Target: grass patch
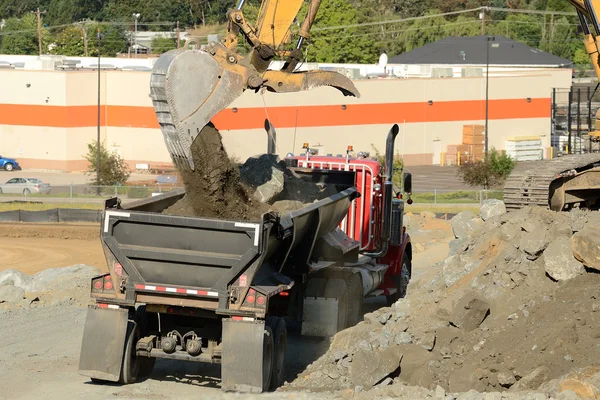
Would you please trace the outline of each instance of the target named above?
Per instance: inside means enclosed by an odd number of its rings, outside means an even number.
[[[415,193],[412,194],[412,199],[417,203],[434,203],[434,202],[446,204],[462,203],[465,204],[479,204],[480,202],[479,195],[480,197],[480,191],[456,191],[454,192],[438,192],[437,194],[433,192]],[[489,199],[493,198],[501,200],[503,199],[503,191],[489,191],[487,192],[481,192],[483,199]]]
[[[411,213],[415,214],[420,213],[424,211],[429,211],[435,213],[441,213],[456,214],[467,210],[472,212],[477,215],[480,211],[480,207],[475,205],[467,205],[463,206],[453,205],[421,205],[417,204],[407,205],[405,203],[405,213]]]
[[[0,203],[0,212],[5,211],[21,210],[30,211],[41,211],[58,208],[71,209],[81,209],[100,210],[104,208],[104,203]]]

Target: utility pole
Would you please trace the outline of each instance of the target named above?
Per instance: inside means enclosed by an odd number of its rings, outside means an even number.
[[[39,54],[41,57],[42,53],[42,46],[41,27],[41,14],[45,14],[46,12],[47,11],[41,12],[39,8],[38,7],[36,12],[37,18],[37,22],[38,38]]]
[[[88,43],[86,25],[86,20],[84,19],[81,23],[82,28],[82,32],[84,43],[84,56],[87,57],[88,57]]]
[[[180,28],[179,21],[177,21],[177,49],[181,48],[180,47]]]
[[[486,7],[482,7],[482,11],[480,13],[480,18],[482,22],[481,28],[482,30],[481,32],[482,36],[485,36],[485,19]]]

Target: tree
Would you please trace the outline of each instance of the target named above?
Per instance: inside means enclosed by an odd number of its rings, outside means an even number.
[[[34,55],[39,54],[39,49],[37,31],[37,16],[31,13],[27,13],[20,20],[14,17],[7,20],[3,29],[3,36],[0,48],[0,52],[5,54]],[[45,54],[50,37],[49,33],[46,29],[42,29],[42,52]]]
[[[487,189],[501,185],[509,175],[515,165],[515,161],[503,151],[500,155],[495,148],[492,148],[487,158],[481,161],[462,163],[457,171],[457,175],[467,184],[471,186],[479,186]]]
[[[101,50],[101,56],[108,57],[115,57],[119,53],[126,52],[128,48],[128,42],[123,25],[106,25],[90,24],[87,29],[88,45],[88,50],[89,56],[96,57],[98,56],[98,48],[97,31],[99,27],[102,35],[100,46]]]
[[[314,28],[357,24],[361,22],[358,10],[350,4],[349,0],[330,0],[321,4],[313,25],[311,44],[308,49],[308,60],[316,62],[345,63],[371,63],[377,61],[378,53],[371,36],[364,35],[356,28],[350,28],[320,31]],[[304,15],[306,6],[304,6],[300,14]]]
[[[102,186],[111,186],[125,183],[129,177],[131,172],[123,159],[116,153],[108,151],[104,142],[100,147],[100,164],[99,183],[96,178],[96,174],[98,155],[97,141],[93,141],[88,144],[88,152],[85,158],[88,162],[88,174],[95,176],[92,183],[101,185]]]
[[[70,56],[84,56],[84,41],[82,28],[74,26],[68,26],[61,30],[56,36],[54,42],[54,46],[51,51],[51,54]]]
[[[50,26],[68,24],[86,19],[98,19],[102,14],[103,6],[106,2],[102,0],[50,0],[48,8],[47,21]]]
[[[393,167],[392,179],[393,185],[397,188],[401,188],[403,184],[402,180],[403,180],[402,172],[404,168],[403,159],[397,150],[393,160]],[[381,165],[382,171],[385,170],[386,162],[385,155],[382,155],[376,147],[371,143],[371,147],[375,154],[374,156]]]
[[[155,54],[161,54],[170,50],[176,48],[176,38],[167,37],[166,35],[158,35],[153,38],[151,42],[152,52]]]

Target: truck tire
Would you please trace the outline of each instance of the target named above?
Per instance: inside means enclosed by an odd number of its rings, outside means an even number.
[[[139,378],[148,376],[152,371],[155,362],[155,358],[137,356],[135,347],[138,341],[146,331],[148,324],[148,316],[144,306],[140,306],[133,314],[129,321],[121,372],[119,383],[126,384],[131,384],[136,382]]]
[[[400,274],[394,277],[397,283],[396,289],[397,289],[396,293],[387,296],[387,305],[391,306],[397,301],[401,298],[405,297],[407,292],[407,288],[410,278],[410,271],[409,266],[411,261],[406,253],[403,254]]]
[[[338,300],[338,311],[337,332],[341,331],[347,327],[348,315],[348,289],[345,281],[341,279],[329,279],[326,284],[324,296],[327,298],[334,298]]]
[[[274,360],[274,347],[273,332],[270,326],[265,323],[265,328],[263,346],[263,383],[262,392],[268,391],[271,385],[271,380],[273,368]]]
[[[267,325],[272,329],[274,345],[273,360],[273,364],[271,376],[270,390],[275,390],[284,383],[285,363],[285,356],[287,348],[287,330],[285,320],[280,317],[267,317]]]
[[[364,297],[361,277],[357,274],[352,274],[347,281],[348,301],[348,312],[347,323],[348,327],[354,326],[359,322],[362,317],[363,313]]]
[[[304,297],[324,297],[327,280],[323,278],[312,278],[307,281],[306,286]]]

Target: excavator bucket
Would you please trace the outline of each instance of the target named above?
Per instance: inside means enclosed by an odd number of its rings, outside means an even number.
[[[169,152],[174,163],[179,167],[195,169],[191,153],[191,145],[204,126],[218,113],[229,105],[242,94],[245,88],[242,76],[230,70],[225,69],[208,53],[202,50],[178,49],[163,54],[156,62],[153,68],[150,85],[152,102]]]

